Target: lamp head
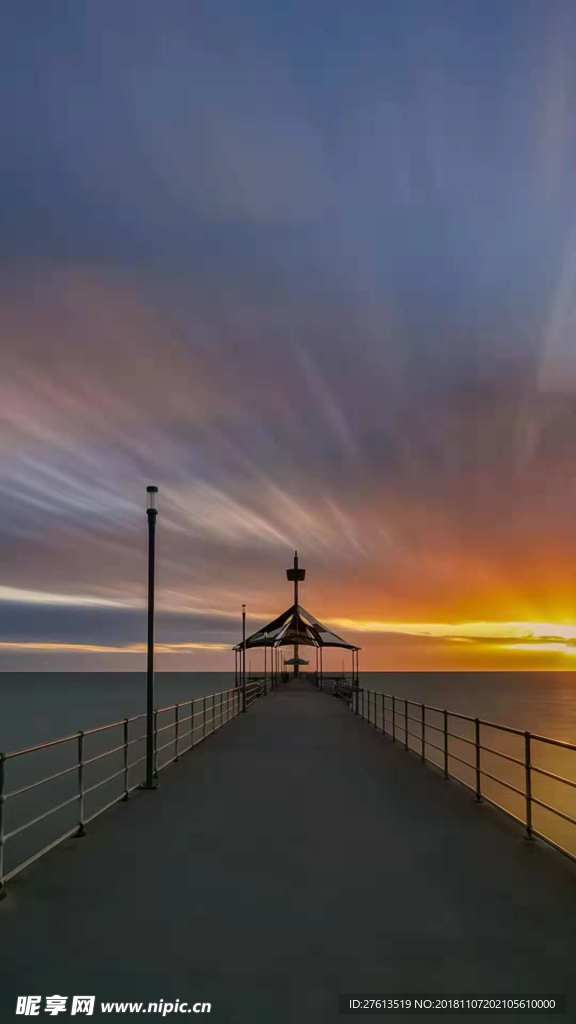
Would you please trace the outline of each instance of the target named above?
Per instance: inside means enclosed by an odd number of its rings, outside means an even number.
[[[158,492],[158,487],[154,485],[148,485],[146,489],[147,493],[147,510],[157,510],[156,503],[156,496]]]

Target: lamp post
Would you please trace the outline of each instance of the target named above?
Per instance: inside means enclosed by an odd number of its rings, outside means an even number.
[[[156,789],[154,778],[154,609],[155,587],[155,534],[157,514],[156,502],[157,486],[150,485],[146,488],[148,497],[146,513],[148,525],[148,593],[147,636],[147,692],[146,715],[146,768],[145,789]]]
[[[242,658],[241,662],[242,684],[242,711],[246,712],[246,648],[245,644],[246,640],[246,605],[242,603]]]

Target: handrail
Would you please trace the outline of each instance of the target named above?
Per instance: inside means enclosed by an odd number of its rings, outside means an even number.
[[[145,743],[145,734],[130,735],[130,726],[147,718],[144,713],[37,744],[0,754],[0,899],[5,893],[6,883],[59,844],[72,836],[84,836],[86,825],[120,801],[126,801],[131,793],[140,788],[144,780],[144,756],[129,758],[130,747]],[[155,709],[154,716],[154,752],[155,774],[177,761],[185,753],[239,715],[242,709],[242,689],[234,687]],[[36,780],[8,789],[8,764],[29,755],[55,749],[71,743],[76,745],[76,754],[72,764]],[[6,813],[10,802],[41,787],[76,774],[76,783],[72,792],[39,811],[38,807],[14,827],[8,828]],[[68,807],[77,807],[76,823],[71,828],[69,818],[63,823],[60,832],[43,843],[40,837],[38,849],[28,849],[15,864],[6,866],[6,850],[9,842]],[[85,799],[115,780],[121,780],[121,792],[89,814],[85,814]],[[85,753],[86,739],[103,734],[115,728],[123,730],[123,740],[104,750],[98,750],[88,757]],[[105,777],[86,783],[85,770],[115,754],[121,761],[121,766]],[[246,683],[246,706],[268,692],[266,681]],[[168,748],[172,748],[172,756],[158,764],[158,754]],[[159,735],[171,729],[174,734],[159,747]],[[174,717],[166,724],[158,725],[159,716],[172,712]],[[189,729],[181,730],[186,722],[192,722]],[[180,715],[181,708],[189,713]]]
[[[576,788],[576,759],[574,763],[574,777],[570,778],[533,763],[534,744],[544,744],[567,753],[576,752],[576,743],[568,742],[416,701],[412,699],[352,685],[347,692],[353,711],[395,742],[402,742],[405,749],[418,754],[423,761],[443,771],[444,777],[454,779],[474,792],[477,801],[490,803],[524,826],[526,837],[531,840],[536,836],[576,861],[576,828],[570,840],[554,837],[547,823],[532,824],[534,807],[543,809],[559,821],[576,827],[576,817],[554,804],[557,795],[543,799],[541,793],[533,794],[533,782],[538,777],[572,789]],[[483,732],[487,729],[521,738],[524,748],[522,757],[498,750],[484,740]],[[489,780],[520,797],[524,806],[524,818],[486,793],[482,780]],[[474,727],[473,736],[461,736],[448,729],[452,718],[471,723]],[[454,762],[465,766],[472,773],[474,783],[454,774],[452,766]],[[499,760],[497,767],[486,757],[501,759],[510,765],[509,777],[495,774],[501,766]],[[458,742],[473,748],[474,760],[468,761],[459,754]],[[443,736],[443,747],[431,742],[429,730]],[[442,725],[427,719],[429,711],[442,716]],[[429,756],[430,748],[440,753],[440,764]],[[409,721],[420,725],[418,733],[409,728]],[[510,774],[522,769],[523,783],[519,783],[516,774]],[[419,717],[407,713],[409,709],[419,708]]]

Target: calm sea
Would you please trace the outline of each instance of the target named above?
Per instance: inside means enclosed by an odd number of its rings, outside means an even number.
[[[576,672],[393,673],[362,673],[362,682],[367,687],[534,732],[569,741],[576,741]],[[0,673],[0,750],[9,750],[95,726],[144,711],[145,675],[137,673]],[[231,673],[158,673],[156,677],[157,703],[161,706],[224,689],[234,684]]]

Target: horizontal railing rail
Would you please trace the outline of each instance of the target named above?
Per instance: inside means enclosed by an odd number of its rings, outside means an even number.
[[[347,692],[351,709],[384,734],[419,756],[421,760],[439,769],[446,779],[454,779],[470,789],[478,802],[484,801],[498,808],[523,826],[527,838],[539,838],[576,861],[576,744],[379,691],[350,687]]]
[[[42,743],[0,754],[0,896],[4,893],[6,883],[62,842],[73,836],[83,836],[89,823],[143,785],[145,778],[146,714],[139,714]],[[241,713],[243,706],[243,687],[236,687],[156,709],[154,713],[154,776]],[[265,684],[250,681],[245,688],[245,707],[267,692]],[[103,777],[89,775],[104,765],[108,765]],[[97,749],[110,734],[112,745]],[[45,767],[38,764],[55,758],[57,762]],[[97,794],[105,794],[100,803],[96,798]]]

